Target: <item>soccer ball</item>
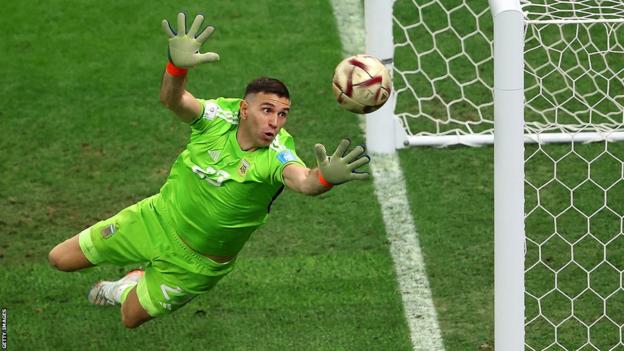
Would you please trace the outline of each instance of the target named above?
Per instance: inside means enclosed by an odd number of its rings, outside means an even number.
[[[392,85],[389,73],[381,61],[375,57],[368,55],[357,55],[346,58],[337,65],[334,74],[332,87],[337,100],[340,106],[345,109],[355,113],[370,113],[380,108],[388,99],[390,95]]]

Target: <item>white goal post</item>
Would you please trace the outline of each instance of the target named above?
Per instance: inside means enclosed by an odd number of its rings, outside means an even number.
[[[366,52],[382,59],[393,74],[394,88],[388,103],[381,109],[366,116],[367,146],[372,153],[391,153],[406,146],[494,145],[495,229],[495,332],[496,350],[614,350],[624,346],[624,262],[624,218],[624,147],[611,142],[624,140],[624,0],[492,0],[488,2],[467,0],[365,0]],[[550,150],[548,143],[561,143]]]

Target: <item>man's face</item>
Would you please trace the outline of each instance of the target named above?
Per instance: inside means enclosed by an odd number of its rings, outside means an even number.
[[[255,94],[249,94],[241,104],[241,117],[244,121],[245,127],[254,144],[258,147],[264,147],[270,145],[286,122],[290,107],[290,99],[273,94],[260,92]]]

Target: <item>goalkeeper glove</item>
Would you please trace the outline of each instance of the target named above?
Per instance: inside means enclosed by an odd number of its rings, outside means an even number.
[[[172,63],[177,67],[185,69],[189,69],[194,67],[199,64],[207,62],[219,60],[219,55],[213,52],[199,53],[200,47],[214,30],[214,27],[210,26],[206,27],[200,34],[196,36],[200,28],[204,18],[202,15],[197,15],[194,20],[188,33],[186,31],[186,21],[184,13],[178,13],[177,33],[175,33],[166,19],[162,21],[163,28],[169,37],[169,57]]]
[[[321,175],[321,183],[327,186],[336,185],[352,180],[364,180],[369,178],[369,173],[365,172],[357,172],[356,169],[370,162],[370,157],[365,154],[365,148],[359,145],[352,149],[347,155],[343,156],[350,143],[350,139],[342,139],[332,156],[328,157],[324,146],[321,144],[315,144],[315,150],[317,162]]]

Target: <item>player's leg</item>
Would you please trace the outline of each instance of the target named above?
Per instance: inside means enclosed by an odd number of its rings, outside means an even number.
[[[80,233],[74,236],[57,245],[49,252],[48,257],[49,263],[57,269],[63,271],[69,272],[94,266],[87,258],[80,247],[79,240]]]
[[[48,255],[49,261],[53,266],[62,271],[72,271],[104,263],[108,263],[121,266],[129,264],[140,263],[148,261],[155,256],[158,245],[151,239],[150,231],[163,230],[150,221],[150,197],[135,204],[124,209],[112,217],[97,223],[71,238],[55,246]]]
[[[93,286],[88,296],[90,302],[97,305],[121,305],[121,318],[124,326],[131,329],[135,328],[155,317],[171,313],[190,301],[196,294],[189,293],[174,284],[177,280],[173,277],[166,277],[160,270],[165,267],[169,267],[169,264],[161,262],[158,269],[149,264],[144,271],[140,270],[133,270],[124,277],[116,281],[100,281]]]
[[[130,290],[125,297],[119,298],[122,302],[122,323],[128,328],[135,328],[149,320],[175,312],[196,297],[211,290],[223,276],[208,276],[194,273],[168,261],[157,261],[147,266],[142,277],[138,281],[135,287]]]
[[[127,295],[123,303],[121,308],[122,322],[126,328],[135,328],[148,321],[153,318],[148,313],[141,305],[138,298],[136,290],[137,290],[137,286],[133,286]]]
[[[137,269],[129,272],[122,278],[116,281],[100,281],[95,284],[89,292],[88,297],[89,302],[96,305],[121,305],[121,309],[122,323],[129,328],[135,328],[152,318],[141,305],[137,296],[136,289],[138,282],[143,278],[145,274],[143,270]]]

